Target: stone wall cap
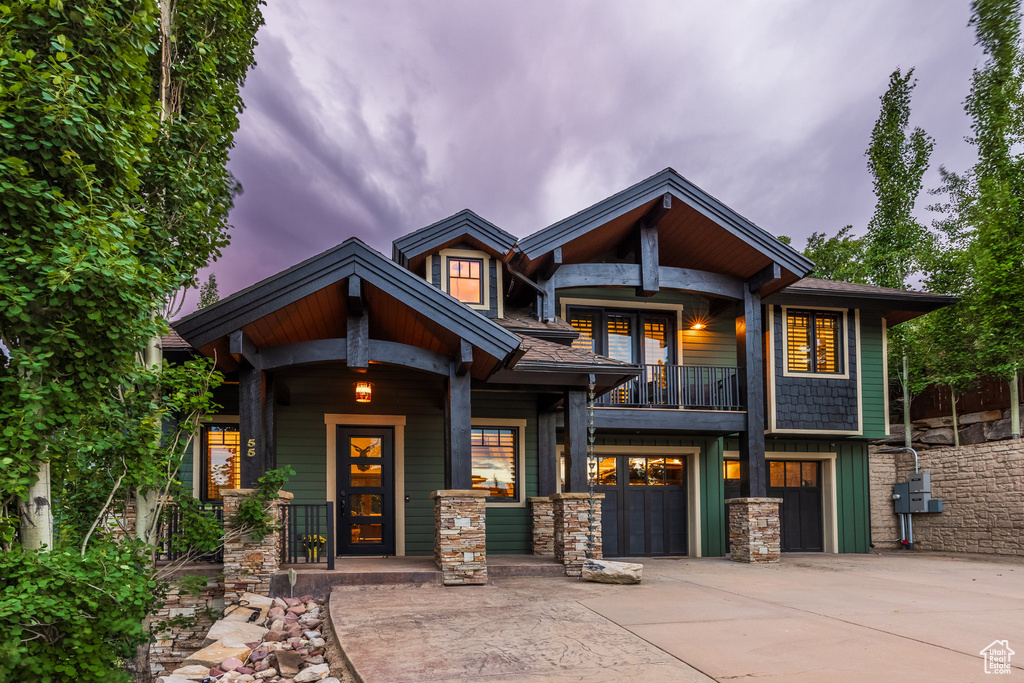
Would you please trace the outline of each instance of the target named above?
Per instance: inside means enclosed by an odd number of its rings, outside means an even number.
[[[465,497],[486,498],[489,494],[489,490],[475,489],[463,490],[454,489],[450,490],[438,490],[431,492],[430,498],[449,497]]]
[[[251,495],[257,493],[256,489],[247,488],[241,489],[221,489],[220,492],[221,496],[238,496]],[[279,497],[284,500],[291,500],[295,497],[293,493],[281,490],[277,493]]]
[[[528,497],[527,500],[528,503],[544,503],[551,502],[550,496],[536,496],[534,497]]]
[[[732,498],[724,500],[726,505],[737,503],[753,503],[757,504],[764,503],[776,503],[780,504],[783,502],[783,498],[761,497],[742,497],[740,498]]]
[[[581,492],[569,492],[565,493],[558,493],[550,495],[550,500],[585,500],[590,498],[590,494]],[[601,493],[594,493],[594,499],[605,499],[605,494]]]

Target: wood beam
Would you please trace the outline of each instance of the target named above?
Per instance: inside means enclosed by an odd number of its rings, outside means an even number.
[[[347,289],[347,298],[348,312],[349,316],[362,316],[364,311],[361,282],[361,278],[357,275],[352,275],[348,278]]]
[[[760,295],[761,290],[771,283],[781,279],[781,268],[779,264],[773,262],[764,268],[747,280],[747,287],[749,291],[754,292]]]
[[[562,251],[561,247],[556,247],[553,252],[550,259],[542,269],[539,274],[539,279],[547,280],[551,278],[558,269],[563,263]]]
[[[368,332],[369,316],[364,314],[360,316],[349,316],[347,322],[347,363],[349,368],[364,370],[368,368],[369,360],[369,339]]]
[[[247,334],[242,330],[236,330],[229,335],[229,352],[236,361],[248,363],[251,367],[258,368],[260,367],[259,351]]]
[[[460,340],[458,355],[455,360],[456,366],[456,374],[460,377],[467,374],[472,366],[473,358],[473,352],[472,345],[465,340]]]
[[[641,245],[639,241],[639,232],[645,227],[651,227],[656,228],[658,223],[671,208],[672,204],[672,194],[664,193],[661,197],[641,218],[637,220],[629,234],[619,245],[616,251],[617,258],[624,258],[631,252],[639,253]]]
[[[260,354],[261,366],[264,370],[272,370],[281,368],[321,362],[348,362],[348,338],[334,338],[303,342],[267,348]],[[371,339],[369,343],[369,360],[371,361],[401,366],[447,376],[449,363],[449,359],[443,355],[418,347],[387,341]]]
[[[642,297],[651,297],[660,290],[659,279],[659,252],[657,223],[641,225],[638,234],[637,258],[640,268],[640,284],[636,289],[636,295]]]
[[[240,472],[242,488],[253,488],[266,470],[266,448],[264,428],[264,405],[266,398],[266,373],[256,367],[244,366],[239,369],[239,424],[241,453]]]
[[[556,412],[539,412],[538,417],[538,496],[547,496],[558,492],[560,475],[558,465],[556,438]]]
[[[740,488],[742,497],[765,497],[767,493],[767,479],[765,457],[764,424],[764,391],[762,339],[762,316],[760,296],[757,292],[746,291],[744,295],[744,317],[736,319],[738,374],[740,395],[747,409],[746,429],[739,433]]]
[[[564,264],[551,279],[541,283],[547,292],[545,310],[554,313],[554,294],[556,289],[572,287],[626,286],[641,287],[641,265],[624,263],[598,264]],[[741,280],[722,274],[692,269],[661,266],[657,269],[660,289],[682,290],[741,300],[745,283]]]
[[[568,492],[580,493],[587,490],[587,407],[586,391],[566,391],[563,411],[564,417],[564,427],[563,431],[564,445],[563,454],[565,465],[565,487]]]
[[[445,463],[445,486],[450,489],[467,490],[472,488],[471,429],[471,378],[470,374],[458,375],[457,364],[453,361],[450,365],[445,406],[444,429]]]

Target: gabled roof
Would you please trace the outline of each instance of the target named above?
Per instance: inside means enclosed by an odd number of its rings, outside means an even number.
[[[465,241],[474,243],[497,256],[503,256],[512,248],[517,238],[468,209],[465,209],[449,217],[396,239],[393,243],[393,261],[409,268],[410,261],[450,244]]]
[[[922,314],[955,304],[959,299],[954,296],[920,291],[902,290],[871,285],[813,278],[803,278],[765,301],[769,303],[790,303],[800,299],[811,300],[823,305],[837,304],[852,308],[871,308],[881,311],[890,326],[917,317]]]
[[[671,220],[663,218],[664,230],[659,229],[659,238],[663,255],[692,250],[685,240],[692,239],[707,243],[706,237],[696,237],[698,232],[711,234],[713,226],[722,237],[721,245],[710,245],[710,251],[720,253],[724,265],[728,266],[741,259],[748,261],[735,275],[751,270],[750,276],[765,264],[775,262],[790,273],[789,281],[793,281],[811,271],[813,263],[791,247],[737,213],[687,180],[670,167],[659,173],[519,241],[516,249],[534,263],[557,248],[573,245],[584,252],[595,240],[587,234],[602,227],[622,233],[647,212],[645,211],[667,192],[687,209],[683,212],[670,210]],[[743,254],[737,253],[737,247],[751,253]]]
[[[336,285],[355,274],[377,295],[381,294],[436,327],[467,341],[480,350],[499,360],[508,359],[519,346],[518,337],[385,257],[356,238],[350,238],[341,244],[179,320],[174,325],[175,330],[196,349],[219,341],[232,332],[253,324],[296,304],[315,306],[320,299],[327,315],[344,320],[344,298]],[[317,337],[316,332],[308,332],[306,336]]]

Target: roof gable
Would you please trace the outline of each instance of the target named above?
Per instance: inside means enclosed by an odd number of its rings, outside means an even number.
[[[215,342],[233,332],[324,291],[354,275],[372,288],[413,311],[497,359],[505,359],[519,347],[519,338],[385,257],[355,237],[337,246],[179,320],[174,325],[175,330],[194,347],[199,348]],[[341,305],[334,304],[341,296],[336,292],[327,301],[336,316],[341,316]]]
[[[466,238],[498,256],[503,256],[517,243],[515,237],[467,208],[449,217],[396,239],[393,243],[393,260],[408,269],[411,260],[437,250],[441,247],[454,243]]]
[[[551,252],[619,219],[643,216],[644,208],[667,193],[690,209],[693,215],[687,225],[680,223],[677,232],[684,233],[692,228],[693,220],[699,216],[733,238],[729,243],[746,245],[769,262],[777,263],[798,278],[808,274],[814,264],[794,249],[734,211],[684,178],[670,167],[661,172],[519,241],[517,249],[531,261],[535,261]],[[660,237],[665,248],[669,234]]]

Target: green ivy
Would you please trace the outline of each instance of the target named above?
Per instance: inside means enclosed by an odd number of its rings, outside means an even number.
[[[270,513],[270,503],[279,498],[279,491],[283,489],[288,480],[296,472],[288,465],[282,468],[269,470],[259,478],[256,488],[252,494],[246,496],[240,501],[238,509],[232,518],[232,523],[244,533],[255,538],[265,537],[277,528],[273,522],[273,517]]]

